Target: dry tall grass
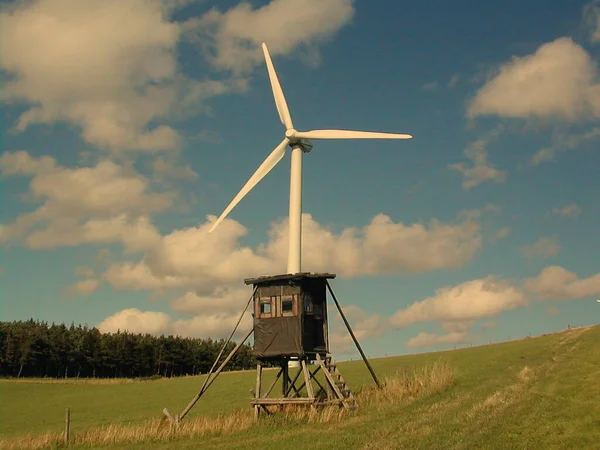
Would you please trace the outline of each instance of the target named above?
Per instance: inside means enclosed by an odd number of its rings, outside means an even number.
[[[255,425],[253,411],[248,408],[217,417],[207,417],[187,418],[177,427],[171,425],[166,419],[153,419],[137,425],[114,424],[109,426],[92,428],[72,434],[70,441],[72,445],[96,446],[158,441],[167,441],[173,439],[195,439],[203,437],[229,434],[246,430]],[[365,388],[357,396],[359,407],[359,414],[374,409],[381,409],[392,403],[407,401],[441,392],[455,384],[454,372],[446,363],[436,363],[419,369],[397,372],[395,376],[386,378],[381,389],[374,387]],[[347,413],[345,409],[335,406],[317,408],[289,405],[280,414],[276,413],[265,421],[268,425],[270,420],[278,424],[282,421],[300,423],[329,423],[341,421]],[[60,448],[64,446],[63,435],[56,433],[51,433],[43,435],[0,440],[0,449],[29,449]]]
[[[374,386],[364,389],[360,395],[361,403],[368,407],[380,409],[391,403],[398,403],[404,401],[410,401],[420,397],[436,394],[444,391],[455,384],[455,375],[454,370],[446,363],[440,362],[436,362],[417,369],[397,371],[395,375],[387,377],[383,380],[382,388],[378,389]]]

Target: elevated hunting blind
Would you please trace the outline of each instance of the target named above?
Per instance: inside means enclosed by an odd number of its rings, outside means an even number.
[[[357,406],[356,400],[339,370],[330,353],[328,337],[328,320],[327,293],[329,293],[351,337],[376,384],[380,384],[349,324],[328,280],[336,277],[330,273],[298,273],[246,279],[245,284],[254,286],[253,292],[233,331],[223,346],[208,374],[199,392],[182,412],[173,418],[166,408],[162,412],[176,425],[184,418],[249,337],[254,332],[254,355],[257,361],[256,385],[251,402],[255,410],[255,418],[259,418],[261,411],[272,414],[268,407],[290,405],[305,405],[313,407],[337,404],[351,410]],[[221,363],[222,354],[235,333],[250,305],[252,304],[253,326]],[[280,367],[275,378],[267,389],[263,391],[263,366]],[[280,385],[280,395],[271,395],[276,385]],[[290,371],[296,371],[295,376],[290,376]]]
[[[280,359],[308,357],[315,360],[317,354],[324,355],[329,352],[327,317],[327,279],[333,279],[336,275],[327,273],[319,274],[302,273],[293,275],[268,276],[243,280],[247,285],[251,284],[256,288],[253,296],[254,338],[254,355],[258,360],[271,361]]]

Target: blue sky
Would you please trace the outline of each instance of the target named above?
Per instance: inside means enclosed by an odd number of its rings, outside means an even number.
[[[132,331],[218,337],[227,335],[251,292],[243,278],[285,272],[290,154],[240,203],[212,235],[206,231],[260,163],[281,140],[284,131],[276,112],[260,45],[264,40],[268,45],[297,129],[334,128],[411,133],[411,141],[319,141],[304,159],[304,270],[337,272],[333,286],[369,356],[441,349],[556,331],[571,325],[598,324],[600,287],[600,152],[600,2],[594,1],[465,2],[376,2],[341,0],[279,0],[243,3],[146,0],[40,0],[5,4],[2,13],[3,126],[4,146],[0,159],[3,199],[0,215],[2,320],[36,319],[93,324],[105,331],[128,328]],[[334,351],[352,356],[348,338],[335,319],[330,332]]]

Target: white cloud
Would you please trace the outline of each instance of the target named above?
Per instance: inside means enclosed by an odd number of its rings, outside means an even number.
[[[406,348],[422,348],[431,347],[448,344],[469,343],[476,339],[476,336],[472,336],[465,332],[452,332],[442,335],[420,332],[414,337],[409,339],[406,343]]]
[[[600,127],[595,127],[582,132],[567,134],[559,134],[552,140],[554,141],[550,146],[542,148],[533,155],[530,161],[532,165],[539,165],[545,162],[554,160],[558,154],[566,151],[575,149],[581,146],[600,139]]]
[[[167,210],[172,204],[174,194],[170,192],[150,193],[150,181],[132,170],[108,160],[101,160],[96,166],[68,169],[57,165],[53,159],[48,157],[34,158],[25,152],[3,153],[0,159],[0,171],[4,174],[15,174],[34,175],[30,184],[30,196],[43,204],[31,212],[20,215],[13,223],[3,226],[0,239],[5,241],[24,238],[27,245],[32,248],[53,248],[59,246],[72,246],[84,243],[98,243],[123,242],[128,250],[136,251],[146,248],[160,237],[150,221],[149,215]]]
[[[560,314],[561,310],[559,308],[555,307],[548,307],[546,310],[546,312],[550,315],[556,315]]]
[[[166,176],[175,178],[179,180],[183,180],[190,181],[198,178],[198,174],[193,170],[189,164],[182,166],[177,166],[175,161],[161,157],[156,157],[152,163],[152,169],[156,176]]]
[[[308,213],[303,218],[303,270],[316,272],[333,271],[344,277],[410,272],[415,273],[434,270],[459,268],[468,262],[481,247],[480,226],[470,218],[455,224],[443,224],[433,220],[428,227],[421,224],[406,225],[395,223],[385,215],[375,216],[368,225],[362,229],[348,228],[336,234],[317,223]],[[274,222],[269,233],[269,241],[254,250],[240,245],[240,241],[247,232],[244,226],[232,220],[225,220],[214,233],[208,234],[208,230],[215,218],[209,215],[209,220],[203,225],[175,231],[161,238],[160,242],[147,252],[143,260],[137,263],[123,263],[111,266],[105,276],[109,282],[120,288],[151,289],[182,287],[198,289],[211,293],[217,286],[230,286],[240,282],[243,278],[272,273],[282,273],[285,269],[287,254],[287,219]]]
[[[102,321],[97,327],[102,332],[126,331],[133,333],[147,333],[155,335],[170,334],[186,337],[203,338],[218,338],[228,336],[232,331],[239,318],[239,313],[235,315],[218,314],[208,315],[198,315],[190,319],[175,320],[166,313],[150,311],[142,311],[136,308],[129,308],[118,312]],[[251,316],[246,314],[234,336],[239,339],[251,328]]]
[[[463,189],[468,190],[486,181],[491,181],[497,183],[505,182],[507,175],[506,171],[501,171],[493,167],[487,160],[487,152],[486,147],[489,141],[481,139],[474,142],[466,148],[464,154],[471,162],[473,166],[469,167],[464,163],[449,164],[449,168],[461,172],[464,178]]]
[[[370,313],[354,305],[341,305],[344,313],[358,341],[361,342],[365,339],[373,337],[381,337],[390,331],[385,319],[382,315]],[[330,329],[329,336],[330,347],[334,353],[339,353],[346,354],[355,351],[355,345],[351,337],[336,308],[330,308],[329,313],[329,325]]]
[[[470,321],[484,317],[490,317],[505,311],[514,309],[527,303],[523,292],[504,281],[499,281],[491,276],[482,279],[471,280],[453,287],[447,287],[436,290],[436,295],[414,303],[408,307],[397,311],[390,319],[391,325],[397,328],[402,328],[415,323],[432,321],[453,322]]]
[[[173,321],[172,328],[174,334],[198,338],[203,338],[228,337],[239,319],[240,311],[235,314],[223,314],[201,315],[196,316],[191,319],[179,320]],[[234,335],[234,339],[240,339],[252,328],[252,318],[250,313],[246,313]]]
[[[583,12],[583,22],[589,31],[589,39],[591,43],[595,43],[600,42],[600,0],[593,0],[585,6]]]
[[[526,280],[524,284],[525,289],[540,296],[540,298],[548,300],[559,300],[576,299],[600,295],[600,273],[596,274],[584,279],[579,279],[577,275],[559,266],[551,266],[545,268],[537,277]]]
[[[200,315],[221,314],[225,313],[231,315],[240,314],[253,292],[250,286],[245,288],[232,288],[218,289],[210,295],[199,295],[194,292],[188,292],[170,302],[170,309],[175,312],[196,316]]]
[[[596,65],[588,53],[569,38],[564,37],[543,45],[533,54],[523,57],[516,57],[511,61],[501,66],[496,76],[485,84],[477,93],[468,108],[468,116],[492,115],[517,118],[539,118],[543,119],[558,118],[570,121],[600,118],[600,84],[598,84],[598,71]]]
[[[539,239],[534,243],[530,245],[523,246],[522,251],[523,255],[528,258],[545,258],[555,256],[560,252],[560,246],[555,235],[551,237],[543,237]]]
[[[172,325],[172,320],[169,315],[161,312],[141,311],[136,308],[129,308],[118,312],[113,315],[108,317],[101,322],[97,327],[101,332],[105,333],[121,331],[127,331],[133,333],[147,333],[157,335],[169,333]]]
[[[416,223],[408,226],[401,222],[396,223],[389,217],[383,214],[376,215],[363,229],[351,228],[344,229],[337,235],[317,223],[310,215],[306,214],[303,219],[304,259],[307,269],[318,271],[334,270],[340,275],[346,277],[399,273],[405,272],[416,273],[444,269],[452,269],[464,266],[481,247],[481,237],[479,224],[469,218],[454,224],[443,224],[434,219],[427,225]],[[274,223],[269,234],[271,240],[265,249],[266,255],[287,255],[287,219]]]
[[[18,119],[17,129],[22,131],[35,124],[63,121],[81,126],[83,139],[90,144],[116,151],[131,149],[151,151],[177,148],[180,142],[179,133],[166,123],[165,117],[175,110],[180,112],[213,95],[242,88],[237,81],[193,81],[182,75],[177,67],[176,46],[182,32],[182,25],[169,20],[165,6],[160,0],[37,0],[25,2],[15,2],[0,14],[2,33],[0,65],[10,74],[3,90],[2,98],[31,105]]]
[[[67,292],[71,295],[79,294],[88,295],[94,292],[99,288],[100,284],[99,280],[90,278],[88,279],[81,280],[68,287]]]
[[[318,55],[315,44],[328,40],[341,28],[350,22],[354,14],[353,0],[272,0],[267,4],[256,9],[248,2],[243,2],[223,13],[214,8],[198,20],[187,24],[187,31],[197,39],[206,49],[212,64],[219,69],[225,69],[238,73],[247,72],[263,62],[261,43],[266,42],[272,55],[286,55],[298,48],[304,48],[307,53],[305,59],[318,60]]]
[[[28,153],[24,151],[18,151],[14,152],[5,152],[0,157],[0,172],[4,175],[34,175],[40,173],[44,173],[52,171],[56,169],[56,161],[54,158],[47,156],[42,156],[38,158],[33,157]]]
[[[570,204],[560,208],[555,208],[551,211],[555,214],[557,214],[564,217],[573,217],[577,216],[581,213],[581,209],[578,205],[574,204]]]

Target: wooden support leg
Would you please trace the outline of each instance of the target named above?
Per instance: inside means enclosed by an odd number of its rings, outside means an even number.
[[[256,391],[256,399],[257,399],[261,398],[261,394],[262,374],[262,366],[260,362],[257,365]],[[260,417],[261,406],[259,405],[255,405],[255,420],[258,420]]]
[[[312,385],[310,372],[307,363],[306,359],[302,359],[302,368],[304,375],[305,383],[307,391],[308,397],[311,399],[315,399],[314,394],[313,387]]]
[[[289,369],[288,362],[289,361],[285,360],[282,363],[282,395],[284,398],[288,395],[287,394],[289,387]]]

